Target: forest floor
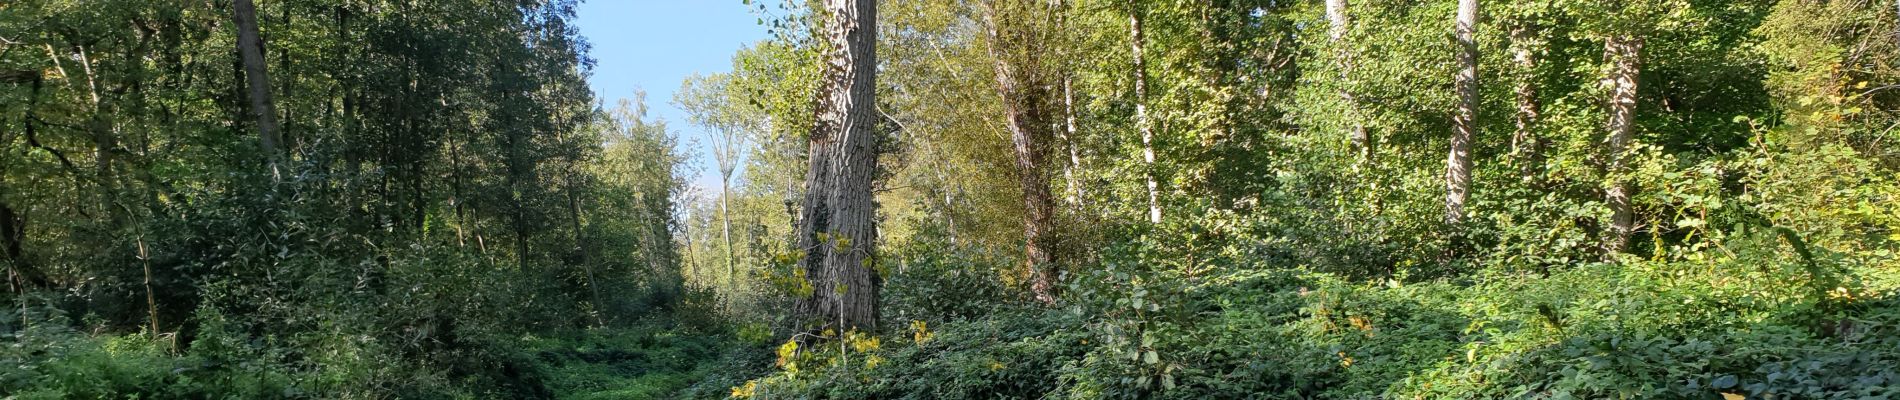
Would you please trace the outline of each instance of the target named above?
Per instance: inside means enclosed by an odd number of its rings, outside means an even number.
[[[721,330],[689,327],[682,324],[656,322],[629,328],[594,330],[573,334],[566,337],[530,338],[524,343],[524,350],[533,355],[542,372],[543,383],[557,399],[573,399],[723,398],[744,379],[769,373],[770,355],[760,344],[749,343]]]

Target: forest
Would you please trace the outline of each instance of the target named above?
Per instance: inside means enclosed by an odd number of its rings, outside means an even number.
[[[1900,0],[741,0],[768,35],[731,55],[730,71],[690,76],[671,99],[598,98],[590,42],[576,26],[578,0],[11,0],[0,3],[0,269],[0,399],[1727,399],[1900,399]],[[717,187],[692,186],[691,158],[714,158]],[[650,115],[662,101],[691,113],[679,122]]]

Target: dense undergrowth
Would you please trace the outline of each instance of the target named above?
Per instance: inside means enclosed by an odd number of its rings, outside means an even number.
[[[730,330],[692,327],[666,321],[648,321],[621,328],[574,331],[554,336],[527,336],[506,342],[494,342],[443,357],[465,357],[475,368],[460,370],[441,364],[416,365],[397,358],[399,354],[361,342],[351,345],[335,343],[322,354],[294,354],[301,348],[283,341],[311,338],[240,337],[214,319],[188,349],[176,350],[170,336],[93,334],[71,330],[65,322],[51,318],[0,340],[0,396],[11,399],[109,399],[132,398],[179,399],[418,398],[460,399],[479,398],[635,399],[685,397],[722,398],[746,377],[766,373],[770,364],[769,353],[757,338],[743,340]]]
[[[1900,304],[1891,295],[1850,301],[1846,309],[1823,318],[1801,317],[1802,310],[1772,310],[1740,305],[1720,311],[1687,311],[1697,300],[1672,298],[1662,293],[1678,290],[1720,290],[1711,287],[1665,288],[1647,272],[1604,266],[1566,274],[1558,281],[1599,289],[1594,296],[1565,286],[1484,285],[1467,289],[1432,283],[1385,288],[1351,284],[1324,276],[1265,273],[1236,274],[1229,283],[1257,290],[1200,289],[1186,297],[1196,317],[1146,325],[1138,335],[1111,327],[1116,322],[1090,321],[1073,310],[1006,313],[891,337],[880,348],[809,354],[785,362],[783,371],[734,390],[739,397],[786,398],[1713,398],[1725,392],[1759,398],[1887,398],[1894,397],[1900,359]]]
[[[892,299],[896,329],[881,337],[847,337],[843,350],[831,346],[795,352],[796,343],[780,348],[777,372],[732,389],[741,398],[1328,398],[1720,398],[1725,394],[1759,398],[1893,398],[1900,388],[1900,301],[1887,268],[1854,266],[1824,254],[1803,260],[1771,233],[1726,243],[1724,256],[1698,262],[1630,259],[1617,263],[1590,263],[1547,273],[1477,273],[1460,279],[1358,280],[1295,266],[1240,264],[1194,274],[1135,263],[1170,251],[1138,243],[1111,250],[1101,269],[1084,274],[1069,289],[1075,301],[1053,309],[990,301],[980,293]],[[927,279],[955,286],[956,270],[971,266],[912,263],[894,280]],[[911,304],[958,304],[963,310],[914,311]]]
[[[1050,308],[1008,293],[1009,284],[983,269],[1001,268],[979,254],[936,243],[895,249],[903,268],[890,272],[882,334],[823,332],[834,337],[803,348],[761,325],[724,320],[703,295],[688,295],[686,305],[649,319],[598,328],[514,336],[472,335],[422,356],[367,336],[329,333],[262,334],[208,308],[192,317],[201,328],[186,349],[174,349],[172,336],[91,333],[49,308],[7,312],[6,324],[20,328],[0,341],[0,394],[22,399],[85,398],[916,398],[977,399],[1000,398],[1275,398],[1298,399],[1423,398],[1720,398],[1725,394],[1767,399],[1831,398],[1876,399],[1900,395],[1900,288],[1884,258],[1793,250],[1802,245],[1770,229],[1724,240],[1710,256],[1696,260],[1628,257],[1537,272],[1476,272],[1453,278],[1363,279],[1308,265],[1283,265],[1271,241],[1241,240],[1194,250],[1160,244],[1179,232],[1153,232],[1104,248],[1097,267],[1071,277],[1063,304]],[[1185,258],[1210,260],[1200,269],[1147,261]]]

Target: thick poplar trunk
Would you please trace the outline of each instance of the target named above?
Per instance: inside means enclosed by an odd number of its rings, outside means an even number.
[[[248,84],[252,114],[256,117],[260,136],[260,146],[271,160],[273,172],[281,150],[281,139],[274,102],[271,96],[266,62],[263,52],[264,46],[259,34],[255,7],[251,0],[233,0],[234,17],[238,32],[238,47]]]
[[[1605,240],[1605,249],[1611,253],[1625,251],[1634,228],[1634,217],[1630,198],[1632,189],[1625,175],[1628,168],[1628,149],[1634,133],[1636,105],[1644,39],[1638,36],[1624,35],[1614,35],[1606,40],[1605,58],[1610,68],[1606,82],[1610,86],[1609,111],[1607,130],[1608,175],[1611,181],[1605,193],[1606,201],[1612,212],[1611,226]]]
[[[1004,107],[1006,127],[1010,131],[1018,181],[1024,205],[1024,260],[1032,294],[1040,303],[1053,304],[1056,300],[1056,266],[1053,249],[1056,237],[1053,224],[1053,197],[1049,186],[1048,149],[1053,132],[1053,94],[1040,60],[1024,56],[1038,53],[1028,48],[1042,44],[1028,31],[1035,28],[1004,18],[1030,18],[1022,15],[999,16],[995,7],[1033,7],[1037,5],[1009,4],[1005,1],[991,4],[986,18],[997,91]]]
[[[1159,200],[1159,188],[1156,175],[1153,124],[1147,109],[1147,79],[1145,57],[1142,11],[1140,6],[1131,3],[1130,14],[1130,37],[1134,79],[1136,123],[1141,137],[1145,184],[1148,201],[1148,218],[1151,223],[1160,223],[1162,216]]]
[[[1351,50],[1345,41],[1350,25],[1347,0],[1326,0],[1326,12],[1330,27],[1328,33],[1336,49],[1335,58],[1339,72],[1341,89],[1337,92],[1344,105],[1349,126],[1348,136],[1358,154],[1355,163],[1355,168],[1374,163],[1374,144],[1364,124],[1358,102],[1349,87],[1353,66]]]
[[[1478,50],[1474,37],[1478,7],[1477,0],[1460,0],[1456,23],[1456,37],[1460,47],[1459,59],[1460,67],[1456,77],[1456,89],[1460,100],[1457,112],[1453,119],[1454,125],[1447,162],[1446,180],[1447,184],[1446,215],[1447,223],[1455,226],[1461,223],[1468,194],[1471,176],[1471,165],[1470,150],[1472,137],[1476,128],[1475,121],[1478,104]]]
[[[0,256],[4,256],[4,264],[8,268],[9,278],[16,293],[22,293],[28,290],[42,289],[50,286],[44,274],[31,265],[24,252],[24,245],[27,220],[26,215],[15,210],[5,203],[0,203]]]
[[[798,300],[798,310],[805,318],[825,321],[824,325],[844,330],[855,329],[875,330],[880,280],[871,263],[876,240],[875,214],[876,210],[872,189],[877,170],[878,116],[875,108],[876,26],[876,0],[824,0],[829,18],[824,25],[831,48],[827,52],[818,104],[818,117],[811,136],[810,166],[799,242],[806,254],[801,263],[815,289],[811,295]]]

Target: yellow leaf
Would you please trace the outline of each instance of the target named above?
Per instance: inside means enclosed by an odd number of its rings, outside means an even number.
[[[1725,400],[1745,400],[1746,398],[1745,396],[1738,394],[1725,392],[1721,394]]]
[[[787,366],[793,362],[793,356],[796,354],[798,346],[796,340],[789,340],[780,346],[777,352],[778,357],[774,366]]]
[[[757,384],[757,380],[751,380],[746,382],[743,386],[735,387],[731,388],[731,397],[742,399],[754,397],[756,394]]]
[[[913,339],[914,343],[922,344],[932,339],[934,335],[929,329],[925,321],[917,320],[913,320],[911,324],[913,332]]]

